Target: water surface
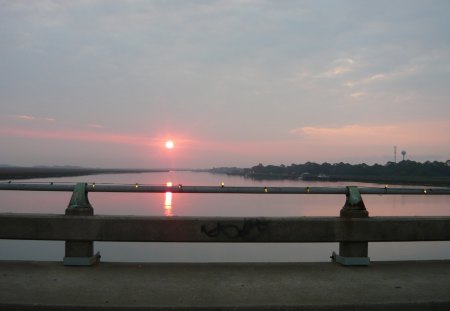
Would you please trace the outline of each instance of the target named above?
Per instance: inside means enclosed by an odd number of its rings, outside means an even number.
[[[292,195],[248,194],[215,194],[115,193],[89,193],[89,199],[94,208],[95,214],[116,215],[183,216],[221,216],[278,217],[301,216],[337,216],[345,201],[345,195]],[[95,249],[99,251],[104,261],[191,262],[249,261],[253,262],[270,261],[290,262],[301,261],[328,261],[332,251],[338,251],[338,243],[234,243],[230,244],[210,243],[165,243],[95,242]],[[169,181],[174,184],[212,186],[219,186],[222,182],[227,186],[286,186],[305,187],[328,186],[335,187],[348,185],[348,183],[319,182],[283,180],[279,181],[257,181],[236,176],[216,175],[208,173],[186,172],[164,172],[160,173],[125,174],[112,174],[27,180],[37,182],[70,182],[144,184],[164,184]],[[363,195],[363,199],[370,216],[448,216],[450,209],[450,196]],[[63,214],[72,194],[68,192],[44,192],[0,191],[1,212],[28,213],[44,213]],[[369,243],[369,256],[375,260],[450,259],[450,242],[397,242],[395,243]],[[64,255],[64,242],[44,241],[22,241],[0,240],[0,259],[35,260],[60,260]],[[352,185],[381,187],[379,185],[361,183],[353,183]]]

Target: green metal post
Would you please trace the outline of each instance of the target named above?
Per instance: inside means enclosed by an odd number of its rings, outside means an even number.
[[[370,262],[370,258],[368,256],[368,241],[354,242],[347,242],[343,241],[339,243],[339,255],[333,252],[332,257],[333,261],[337,262],[345,266],[368,266]],[[353,235],[352,228],[352,218],[365,218],[370,216],[366,209],[360,193],[357,186],[347,186],[346,201],[340,212],[340,216],[345,225],[346,230],[349,237]]]
[[[94,254],[94,250],[93,241],[65,240],[65,255],[63,262],[65,266],[90,266],[100,261],[100,254],[98,253]],[[72,217],[89,216],[93,216],[93,208],[88,199],[87,194],[86,183],[79,183],[75,185],[69,205],[65,211],[65,215]]]

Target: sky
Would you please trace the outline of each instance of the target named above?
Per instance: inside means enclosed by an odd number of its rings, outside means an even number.
[[[78,165],[92,167],[169,168],[205,168],[225,166],[250,167],[259,163],[276,165],[308,162],[384,163],[394,160],[394,146],[397,146],[397,160],[401,159],[401,151],[406,150],[406,159],[417,161],[447,161],[450,156],[450,0],[332,1],[181,0],[177,1],[101,0],[54,1],[50,0],[0,0],[0,164],[17,165]],[[174,149],[164,148],[167,140],[174,141]]]

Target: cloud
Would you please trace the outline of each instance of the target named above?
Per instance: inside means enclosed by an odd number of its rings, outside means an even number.
[[[148,137],[105,133],[101,133],[89,131],[56,131],[34,130],[11,128],[0,129],[0,136],[8,136],[28,138],[38,139],[61,140],[68,140],[92,142],[119,143],[117,144],[145,145],[157,145],[158,140]]]
[[[131,135],[115,133],[107,133],[94,131],[72,130],[61,130],[57,131],[43,130],[33,130],[17,128],[0,128],[0,136],[7,137],[16,137],[36,139],[49,140],[79,141],[82,142],[93,142],[119,144],[145,146],[162,146],[167,139],[164,137],[154,137],[135,135]],[[179,137],[174,139],[178,147],[182,147],[188,145],[195,145],[200,142],[193,140]]]
[[[396,128],[395,126],[386,125],[378,126],[371,126],[354,124],[352,125],[347,125],[340,127],[330,128],[332,127],[304,127],[292,130],[291,133],[298,134],[302,134],[308,137],[317,138],[339,138],[337,137],[346,138],[352,138],[352,139],[370,136],[384,136],[389,134],[393,132]]]
[[[446,133],[450,133],[450,124],[446,121],[438,121],[420,121],[405,123],[375,125],[353,124],[336,127],[302,127],[291,130],[290,133],[301,137],[306,141],[313,141],[320,144],[344,146],[362,146],[399,145],[422,146],[440,146],[450,144],[450,139]]]
[[[342,59],[338,59],[333,62],[334,63],[345,63],[351,65],[352,65],[356,62],[353,59],[349,58],[340,58]]]
[[[25,120],[33,120],[37,119],[33,116],[27,115],[16,115],[12,116],[18,119]]]
[[[420,70],[417,66],[408,66],[404,68],[396,71],[382,73],[382,72],[371,75],[365,78],[359,79],[360,80],[347,81],[344,85],[348,87],[352,87],[364,85],[368,85],[374,83],[382,81],[394,79],[401,78],[413,75],[418,74]]]
[[[357,99],[362,97],[366,95],[366,93],[364,92],[354,92],[356,93],[352,93],[349,95],[353,98],[356,98]]]
[[[326,72],[321,75],[322,76],[329,78],[333,78],[334,77],[351,71],[351,68],[346,66],[338,66]]]
[[[55,118],[47,117],[38,117],[31,115],[11,115],[7,117],[10,117],[16,119],[30,121],[42,121],[53,122],[57,120]]]
[[[355,62],[353,59],[349,58],[343,58],[341,59],[337,59],[332,62],[333,66],[333,67],[325,72],[322,73],[317,76],[319,78],[333,78],[344,74],[352,71],[353,70],[353,66]]]
[[[88,124],[87,127],[92,128],[100,129],[105,128],[105,126],[100,124]]]
[[[359,80],[347,81],[344,85],[348,87],[353,87],[357,86],[364,85],[371,83],[378,80],[385,79],[387,76],[384,74],[379,73],[381,74],[376,74]]]

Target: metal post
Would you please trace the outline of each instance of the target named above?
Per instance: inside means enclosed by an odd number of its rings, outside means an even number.
[[[90,266],[100,261],[100,255],[98,251],[94,256],[93,241],[65,240],[65,255],[63,262],[65,266]],[[87,194],[86,183],[79,183],[75,185],[69,205],[65,211],[65,215],[72,217],[85,216],[93,216],[93,209],[88,199]]]
[[[346,266],[368,266],[370,262],[370,258],[368,256],[368,241],[354,242],[346,242],[344,241],[339,243],[339,255],[333,252],[332,256],[332,260]],[[346,201],[340,212],[340,216],[346,227],[348,236],[352,236],[352,218],[362,218],[369,217],[369,213],[366,209],[360,193],[357,187],[353,186],[347,186]]]

